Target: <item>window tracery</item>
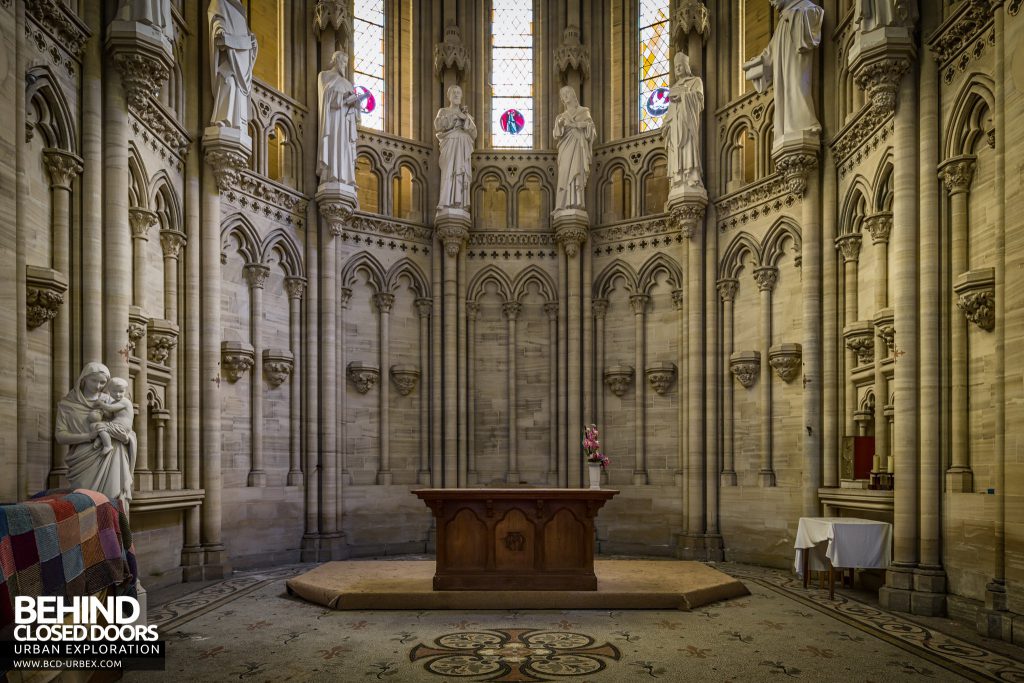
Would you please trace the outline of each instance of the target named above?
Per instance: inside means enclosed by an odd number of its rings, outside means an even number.
[[[638,5],[639,49],[639,131],[643,132],[659,128],[668,107],[670,63],[669,59],[671,30],[669,0],[640,0]]]

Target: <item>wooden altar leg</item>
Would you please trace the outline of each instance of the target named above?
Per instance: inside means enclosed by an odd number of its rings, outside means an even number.
[[[803,584],[804,590],[808,588],[809,575],[810,571],[809,566],[809,549],[805,547],[802,551],[802,562],[804,571],[803,580]]]
[[[834,600],[834,580],[835,578],[833,565],[829,562],[828,574],[829,590],[829,594],[830,600]]]

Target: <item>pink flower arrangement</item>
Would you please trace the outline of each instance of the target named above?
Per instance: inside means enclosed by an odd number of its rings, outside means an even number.
[[[607,468],[610,464],[610,459],[602,452],[600,442],[598,438],[599,433],[596,425],[591,424],[585,427],[583,437],[582,444],[587,462],[593,464],[600,464],[602,469]]]

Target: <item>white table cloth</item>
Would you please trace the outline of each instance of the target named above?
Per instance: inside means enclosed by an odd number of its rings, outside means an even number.
[[[812,570],[826,569],[824,557],[836,568],[886,568],[891,561],[892,527],[890,523],[864,519],[839,517],[802,517],[799,521],[795,544],[795,556],[794,567],[798,575],[803,575],[803,549],[810,549],[809,556]],[[817,546],[827,543],[822,558]]]

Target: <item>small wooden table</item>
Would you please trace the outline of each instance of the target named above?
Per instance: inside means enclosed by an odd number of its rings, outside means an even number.
[[[827,543],[824,554],[829,576],[829,597],[834,600],[834,568],[886,568],[891,562],[892,527],[890,523],[867,519],[836,517],[800,517],[798,524],[797,534],[794,546],[796,550],[794,567],[798,575],[802,574],[804,587],[807,588],[810,569],[810,549],[819,544]]]
[[[434,590],[566,590],[593,591],[598,588],[594,569],[594,521],[600,508],[620,491],[605,489],[560,489],[518,488],[514,489],[422,489],[412,491],[430,507],[436,520],[436,571],[433,582]]]

